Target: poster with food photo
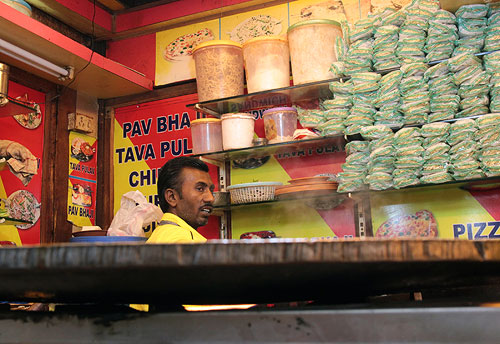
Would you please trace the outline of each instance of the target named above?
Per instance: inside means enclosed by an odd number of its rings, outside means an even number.
[[[71,131],[69,137],[70,149],[69,168],[68,191],[68,204],[67,219],[75,225],[82,226],[90,226],[95,224],[95,197],[97,181],[97,140],[93,137],[84,134]]]
[[[41,186],[43,165],[44,129],[45,94],[13,82],[9,82],[9,96],[26,103],[35,110],[19,108],[10,116],[0,117],[0,201],[1,217],[5,217],[27,221],[26,223],[16,222],[0,225],[0,241],[9,241],[15,243],[17,246],[40,243],[40,216],[42,208]]]
[[[365,1],[371,1],[369,0],[300,0],[296,1],[290,2],[290,26],[300,21],[314,19],[327,19],[334,20],[338,22],[344,21],[346,20],[352,23],[360,18],[360,2]]]
[[[192,52],[197,45],[208,40],[219,39],[219,19],[188,25],[181,27],[158,32],[156,35],[156,58],[155,85],[157,86],[195,78],[195,67]]]
[[[221,39],[228,39],[242,44],[251,38],[268,35],[286,35],[286,31],[288,27],[288,8],[286,3],[282,5],[274,6],[252,11],[241,13],[234,15],[221,18]]]

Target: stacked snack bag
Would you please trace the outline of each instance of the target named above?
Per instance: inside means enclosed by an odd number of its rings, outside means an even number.
[[[475,4],[473,5],[469,5],[461,6],[455,13],[457,20],[459,39],[457,42],[457,46],[453,55],[458,55],[464,53],[477,53],[481,51],[485,42],[485,35],[487,24],[488,5],[482,4]]]
[[[484,47],[483,50],[488,51],[500,50],[500,3],[490,3],[489,6],[487,23],[487,27],[485,37]]]
[[[421,168],[424,162],[423,157],[423,150],[422,145],[423,139],[420,134],[420,128],[411,127],[409,128],[403,128],[395,133],[393,143],[395,150],[395,159],[394,164],[395,168],[393,172],[393,179],[394,187],[398,189],[412,185],[416,185],[420,183]]]
[[[399,85],[399,90],[402,97],[402,101],[400,107],[400,112],[402,112],[405,120],[405,124],[422,124],[426,122],[428,113],[430,112],[430,106],[429,87],[424,78],[424,73],[427,69],[427,64],[420,62],[416,63],[406,64],[401,67],[402,77],[401,81]]]
[[[477,159],[478,144],[476,142],[478,132],[477,128],[476,121],[471,119],[461,119],[451,124],[449,134],[447,141],[451,147],[449,151],[452,175],[455,180],[461,180],[475,178],[480,178],[485,175],[479,167],[479,162]]]
[[[429,25],[425,48],[427,62],[435,61],[450,58],[454,52],[455,46],[455,42],[458,38],[458,30],[456,24],[456,18],[454,14],[445,10],[440,10],[439,8],[433,12],[433,14],[429,21]]]
[[[345,65],[345,74],[350,75],[362,72],[368,72],[372,70],[373,48],[373,33],[374,29],[372,19],[363,19],[355,23],[348,36],[350,44],[346,56],[344,63]]]
[[[394,135],[392,131],[389,127],[381,125],[362,127],[361,134],[365,140],[369,140],[369,156],[368,171],[365,180],[371,190],[384,190],[393,187],[392,173],[394,169],[394,154],[393,139]]]
[[[485,175],[489,177],[493,176],[500,175],[500,114],[496,113],[482,116],[477,118],[476,122],[478,130],[475,137],[478,143],[478,157],[480,161],[480,165]]]
[[[421,9],[419,6],[419,2],[415,2],[405,9],[405,20],[399,31],[399,39],[396,54],[401,65],[419,62],[425,62],[425,55],[424,48],[426,41],[428,25],[432,13],[425,9]]]
[[[395,25],[385,25],[376,28],[375,30],[373,48],[373,66],[374,70],[383,70],[401,67],[395,52],[398,45],[399,37],[399,27]]]
[[[500,52],[493,52],[483,57],[483,61],[484,67],[487,73],[491,76],[490,81],[490,103],[489,107],[491,112],[500,112]]]
[[[365,188],[364,181],[368,171],[369,151],[369,141],[353,141],[346,144],[346,155],[347,153],[346,161],[342,166],[343,172],[338,174],[339,184],[337,191],[340,192],[352,192],[362,190]]]
[[[424,80],[429,85],[430,107],[430,112],[427,117],[427,122],[430,123],[444,120],[453,119],[458,111],[460,103],[460,98],[458,95],[458,89],[454,82],[453,75],[449,70],[447,62],[441,62],[429,68],[424,74]]]
[[[374,114],[375,125],[384,125],[397,128],[404,126],[404,118],[400,111],[399,113],[400,99],[399,85],[402,77],[402,72],[399,70],[388,73],[380,78],[379,82],[379,86],[374,103],[375,107],[379,110]]]
[[[432,123],[422,126],[420,133],[424,139],[422,145],[424,151],[423,153],[424,163],[422,167],[422,176],[420,179],[421,183],[427,184],[432,183],[441,183],[451,181],[452,177],[449,173],[449,153],[450,147],[447,143],[450,124],[441,122],[443,123]]]
[[[470,53],[463,53],[448,60],[448,68],[454,73],[453,78],[455,83],[458,87],[458,94],[460,97],[460,112],[456,114],[455,118],[460,118],[473,116],[488,113],[489,98],[488,94],[489,90],[490,75],[484,71],[481,62],[477,57]]]

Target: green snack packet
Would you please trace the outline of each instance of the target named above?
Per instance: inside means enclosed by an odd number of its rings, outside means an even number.
[[[424,139],[421,137],[414,137],[407,139],[407,140],[395,142],[396,145],[400,147],[416,145],[422,145]],[[404,127],[403,129],[405,129]]]
[[[366,172],[363,172],[354,171],[350,172],[342,172],[338,173],[337,178],[338,176],[340,183],[355,181],[362,181],[364,180],[366,176]]]
[[[370,140],[379,139],[388,136],[392,136],[393,134],[392,130],[389,128],[385,126],[367,126],[362,129],[361,132],[362,137],[366,140]]]
[[[473,132],[461,131],[463,132],[455,132],[449,135],[446,141],[450,146],[454,146],[461,142],[473,140],[474,135]]]
[[[401,70],[405,78],[413,76],[423,76],[425,72],[426,72],[428,68],[426,64],[424,63],[415,63],[411,64],[406,64],[401,66]]]
[[[345,82],[336,81],[329,83],[329,88],[332,93],[337,94],[347,94],[351,93],[352,83],[348,81],[349,82]]]
[[[480,166],[479,162],[475,159],[466,159],[468,160],[463,160],[455,162],[452,166],[451,168],[453,172],[460,173],[466,172],[472,170],[474,170],[480,167]]]
[[[358,165],[363,164],[363,165],[368,163],[369,161],[369,155],[365,152],[356,152],[352,154],[351,154],[346,157],[346,163],[355,165],[358,164]]]
[[[322,102],[322,108],[326,110],[335,109],[343,109],[352,107],[352,98],[349,96],[337,96],[333,99],[329,99]]]
[[[418,89],[428,89],[428,85],[423,78],[424,77],[417,76],[413,77],[403,78],[400,83],[399,88],[400,91],[403,95],[413,90]]]
[[[455,111],[448,109],[446,109],[441,111],[429,113],[427,117],[427,122],[430,123],[446,120],[453,119],[455,114]],[[432,103],[431,105],[431,112],[432,110]]]
[[[452,13],[448,11],[442,9],[435,12],[433,17],[430,19],[431,23],[433,22],[437,22],[447,24],[455,24],[456,22],[456,16]]]
[[[463,98],[460,102],[460,108],[463,109],[480,106],[485,106],[489,105],[490,101],[490,99],[487,95],[483,95],[481,96],[475,97],[471,97]]]
[[[345,145],[346,154],[349,155],[356,152],[368,152],[369,150],[369,142],[367,141],[351,141]]]
[[[376,172],[372,174],[368,174],[365,179],[366,183],[368,183],[371,190],[384,190],[392,187],[392,175],[388,173],[380,172]]]
[[[488,126],[474,132],[473,140],[479,141],[483,139],[484,138],[489,137],[494,134],[498,132],[500,128],[496,126]]]
[[[372,160],[378,157],[389,157],[394,156],[394,150],[393,146],[382,146],[384,147],[375,148],[370,154],[370,159]]]
[[[472,152],[476,151],[480,148],[479,147],[475,141],[471,138],[469,138],[458,142],[450,147],[449,154],[451,155],[460,154],[468,152]]]
[[[461,118],[475,116],[485,114],[489,112],[489,111],[488,107],[484,106],[474,106],[463,110],[456,114],[456,118]]]
[[[423,165],[424,161],[423,157],[417,156],[405,156],[401,157],[397,157],[394,163],[395,168],[400,169],[415,169],[419,168]]]
[[[332,119],[338,119],[342,120],[346,118],[349,114],[349,108],[334,108],[323,111],[323,115],[326,121],[328,121]]]
[[[395,153],[397,157],[412,156],[422,156],[424,149],[421,145],[411,145],[409,146],[395,146],[396,150]]]
[[[394,163],[394,157],[390,156],[379,156],[369,160],[370,161],[368,167],[375,165],[381,165],[392,166]]]
[[[325,121],[325,119],[322,111],[318,110],[310,110],[302,109],[298,107],[296,107],[298,113],[298,117],[299,121],[303,127],[308,128],[316,128],[317,126]]]
[[[491,76],[487,72],[483,71],[482,71],[463,81],[460,87],[471,86],[469,87],[476,86],[485,85],[489,85]]]
[[[453,179],[449,173],[445,172],[439,172],[437,173],[429,174],[421,177],[420,179],[421,183],[426,184],[435,184],[448,182],[453,180]]]
[[[397,189],[399,189],[411,186],[420,184],[420,180],[419,180],[418,176],[410,175],[405,175],[401,176],[395,177],[393,179],[393,187]]]
[[[485,174],[484,173],[481,169],[476,169],[474,170],[464,171],[463,173],[459,172],[455,172],[452,177],[456,180],[462,180],[477,179],[484,178]]]
[[[366,173],[368,167],[367,165],[357,164],[345,163],[341,165],[343,173],[344,172],[349,172],[362,173]]]
[[[485,17],[488,13],[488,6],[484,4],[475,4],[471,5],[464,5],[460,7],[459,8],[456,12],[455,14],[457,18],[478,18]]]
[[[345,66],[344,62],[337,61],[332,63],[329,69],[332,75],[332,78],[337,78],[341,77],[345,75]]]
[[[347,55],[348,47],[346,43],[342,37],[338,36],[335,39],[335,43],[334,45],[335,51],[337,58],[338,61],[344,61]]]
[[[424,154],[424,158],[427,160],[435,159],[436,157],[441,156],[448,154],[450,147],[445,143],[441,142],[430,145],[426,148]]]
[[[489,91],[489,85],[485,85],[469,86],[461,85],[459,89],[458,90],[458,95],[462,98],[472,97],[476,97],[484,95],[488,93]]]
[[[352,135],[359,134],[361,130],[362,127],[364,127],[364,125],[354,124],[355,125],[351,125],[347,126],[346,124],[346,128],[344,130],[344,134],[347,135]],[[373,123],[371,123],[367,125],[371,125]]]
[[[481,129],[491,126],[499,126],[500,124],[500,113],[490,113],[492,114],[487,114],[479,117],[475,119],[478,128]]]
[[[389,134],[382,138],[373,140],[369,142],[369,150],[372,151],[376,149],[377,148],[388,146],[392,146],[392,145],[394,142],[394,134]]]
[[[476,122],[472,119],[459,119],[450,125],[450,134],[455,134],[453,133],[468,131],[472,132],[476,132],[477,130]]]
[[[383,173],[392,174],[394,167],[390,165],[389,166],[383,165],[372,165],[374,166],[370,166],[368,172],[369,174],[378,173]]]
[[[467,160],[472,159],[477,159],[477,152],[473,151],[468,151],[470,152],[463,152],[451,155],[450,155],[449,159],[452,164],[454,163],[458,163],[458,162]]]
[[[421,172],[422,175],[427,175],[442,172],[440,173],[445,173],[449,171],[449,168],[450,164],[448,160],[449,159],[434,159],[425,162],[422,167]]]
[[[448,65],[449,69],[453,72],[457,72],[470,66],[475,65],[481,64],[481,62],[477,57],[470,53],[462,53],[464,54],[460,54],[453,57],[448,60]]]
[[[396,132],[394,136],[395,144],[397,144],[400,142],[405,141],[411,138],[417,137],[421,137],[420,129],[415,127],[411,127],[409,128],[404,128]]]
[[[428,68],[424,73],[424,79],[427,81],[434,78],[441,77],[449,75],[449,68],[447,62],[441,62],[437,64]]]
[[[361,181],[351,181],[347,182],[339,183],[337,190],[338,193],[343,193],[361,191],[365,189],[365,184]]]
[[[485,158],[491,158],[495,157],[499,159],[500,159],[500,146],[487,146],[489,147],[484,147],[479,150],[478,157],[481,160]]]
[[[474,64],[461,70],[455,73],[453,77],[454,81],[454,82],[457,86],[461,84],[468,79],[472,77],[478,73],[482,72],[482,65],[478,64]]]
[[[449,123],[443,122],[445,123],[431,123],[423,125],[421,129],[420,128],[420,133],[423,137],[438,136],[444,136],[448,135],[448,131],[450,130],[450,123]]]
[[[394,169],[393,174],[392,172],[393,179],[396,178],[412,176],[418,177],[419,176],[421,172],[420,169]]]
[[[426,149],[431,146],[437,143],[444,142],[446,142],[447,136],[430,136],[432,137],[427,137],[423,139],[422,146],[425,150]]]
[[[381,75],[377,73],[371,72],[368,72],[364,73],[358,73],[351,75],[351,79],[354,85],[377,82],[381,79]]]

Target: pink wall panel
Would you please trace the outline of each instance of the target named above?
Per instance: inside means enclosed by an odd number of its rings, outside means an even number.
[[[155,76],[155,34],[150,34],[142,36],[119,41],[111,42],[113,41],[108,42],[107,53],[108,58],[129,67],[142,73],[149,79],[154,80]]]

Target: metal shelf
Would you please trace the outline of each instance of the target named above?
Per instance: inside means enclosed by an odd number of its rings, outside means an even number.
[[[207,160],[212,160],[221,162],[235,160],[256,158],[273,155],[305,156],[308,150],[322,149],[329,152],[338,151],[344,151],[345,139],[343,135],[338,135],[336,136],[330,136],[301,140],[285,142],[230,150],[201,154],[193,155],[193,157],[202,157]]]

